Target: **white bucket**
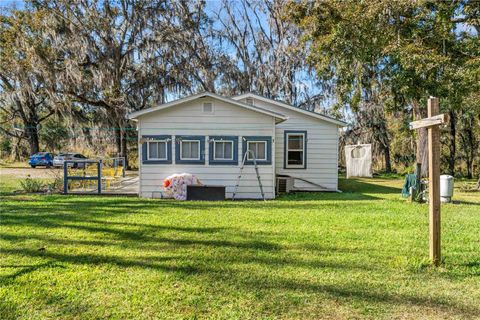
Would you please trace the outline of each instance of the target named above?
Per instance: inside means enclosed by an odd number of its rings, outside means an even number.
[[[441,175],[440,178],[440,193],[441,201],[444,202],[451,202],[451,198],[453,197],[454,183],[454,179],[452,176],[448,175]]]

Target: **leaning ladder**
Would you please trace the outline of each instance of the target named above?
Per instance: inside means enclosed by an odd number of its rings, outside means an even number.
[[[265,198],[265,197],[262,184],[255,155],[252,150],[247,150],[244,155],[243,158],[240,168],[239,175],[238,175],[236,183],[232,197],[232,200],[235,200],[235,198],[240,182],[245,164],[248,154],[252,154],[251,155],[253,159],[254,166],[257,177],[258,182],[263,201],[267,200]]]

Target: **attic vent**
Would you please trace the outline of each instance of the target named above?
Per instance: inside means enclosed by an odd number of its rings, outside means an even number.
[[[205,102],[204,104],[203,102],[203,112],[206,113],[212,113],[213,111],[213,103],[209,102]]]
[[[246,98],[246,104],[254,106],[252,105],[254,105],[254,101],[253,98]]]

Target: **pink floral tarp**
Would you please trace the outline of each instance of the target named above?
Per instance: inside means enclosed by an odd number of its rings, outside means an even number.
[[[174,174],[167,177],[163,180],[164,195],[169,198],[173,198],[177,200],[186,200],[187,196],[187,185],[202,185],[199,179],[195,175],[187,173],[183,173],[181,174]]]

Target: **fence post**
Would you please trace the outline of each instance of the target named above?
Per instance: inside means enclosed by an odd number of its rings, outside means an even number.
[[[102,162],[100,159],[97,164],[97,181],[98,189],[97,193],[100,194],[101,194],[101,190],[102,184],[101,186],[102,169]]]
[[[125,157],[122,157],[122,176],[125,177],[125,169],[126,171],[125,166]]]
[[[67,168],[68,166],[66,161],[65,160],[63,164],[64,168],[64,194],[68,194],[68,170]]]

